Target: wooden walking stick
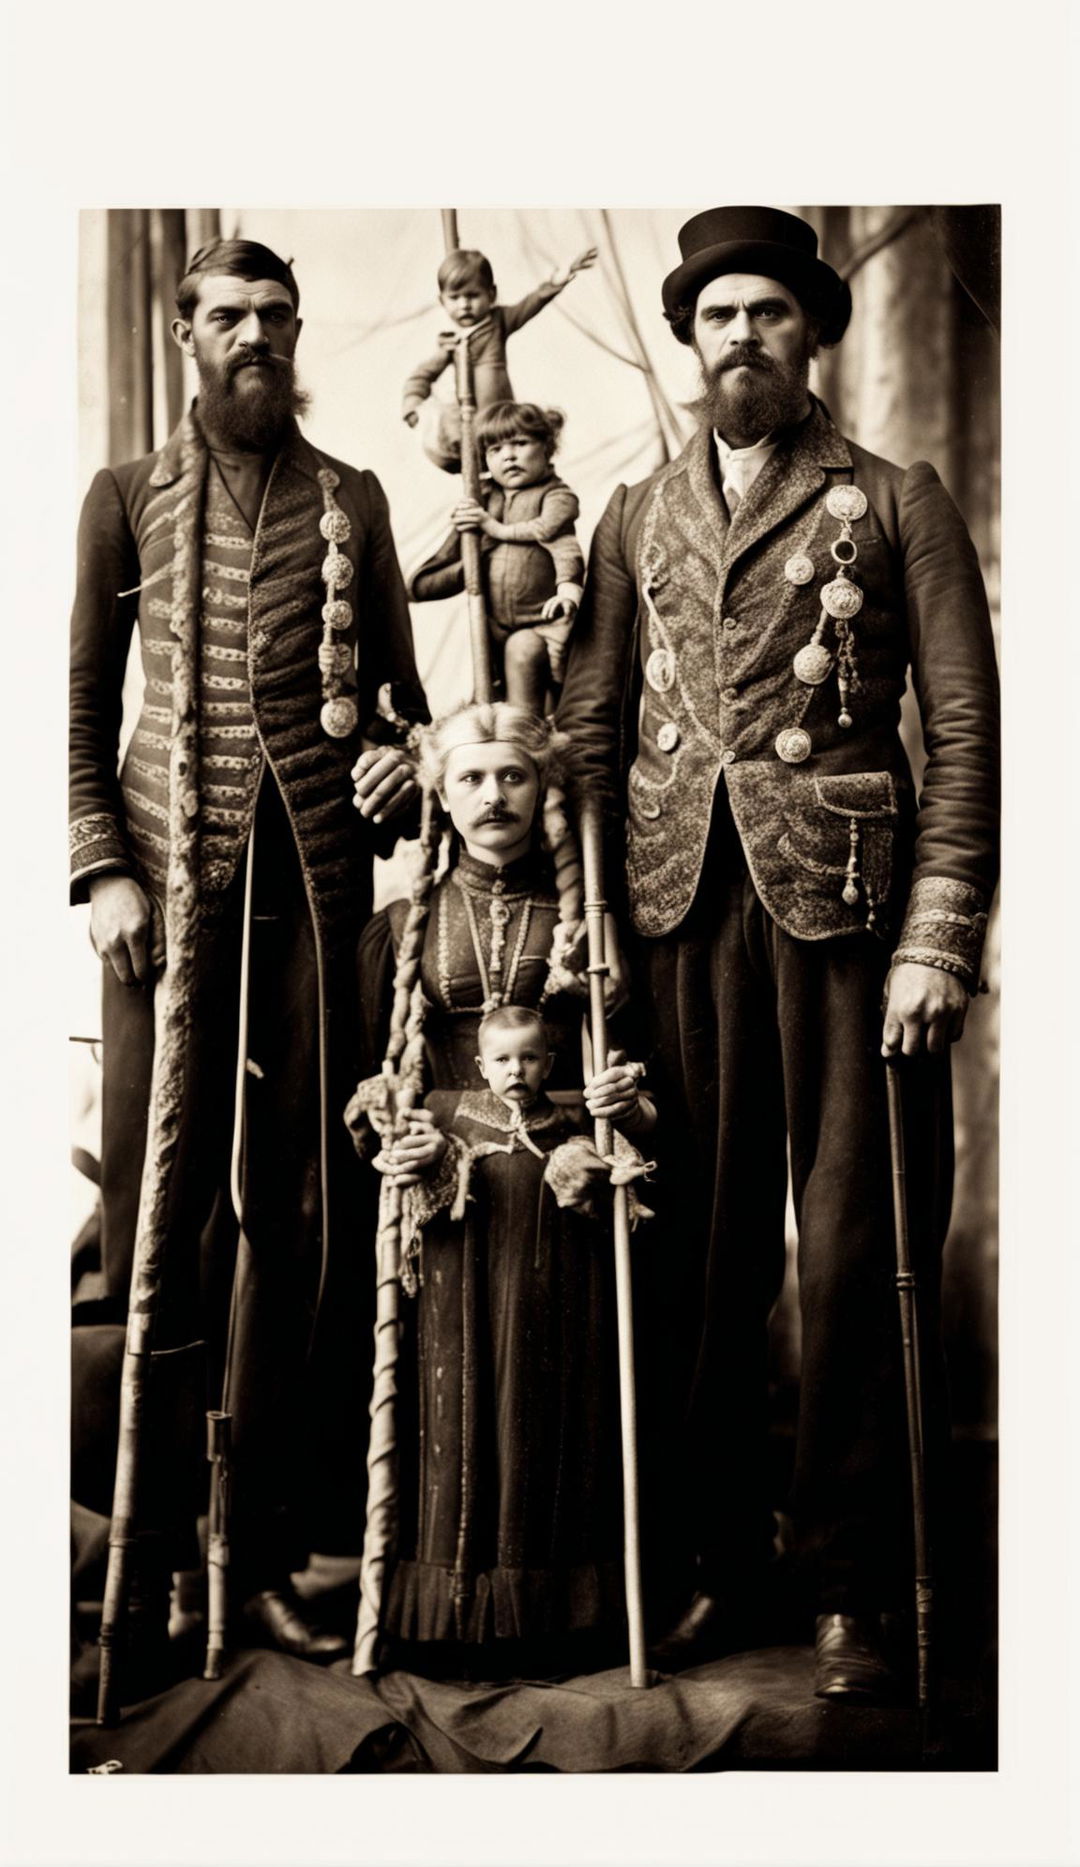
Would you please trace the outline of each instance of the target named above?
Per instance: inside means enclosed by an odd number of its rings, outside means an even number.
[[[232,1432],[231,1387],[239,1280],[242,1274],[247,1243],[244,1232],[243,1191],[244,1129],[248,1050],[254,855],[254,832],[252,828],[247,846],[239,987],[239,1012],[229,1193],[238,1228],[237,1251],[230,1298],[221,1409],[207,1411],[207,1456],[211,1469],[207,1553],[207,1646],[203,1676],[207,1681],[221,1678],[228,1626]]]
[[[400,1243],[402,1190],[384,1182],[380,1190],[376,1253],[377,1280],[374,1365],[367,1461],[368,1488],[365,1532],[360,1577],[360,1596],[352,1671],[357,1677],[377,1671],[387,1566],[397,1541],[398,1495],[396,1399],[400,1327]],[[422,1088],[424,1004],[419,973],[439,829],[435,795],[428,790],[424,798],[420,840],[421,863],[401,941],[395,978],[390,1033],[383,1069],[391,1118],[384,1145],[405,1129],[409,1112]]]
[[[492,700],[492,677],[490,643],[482,581],[480,532],[474,528],[461,533],[462,564],[468,611],[475,701],[486,703]],[[481,504],[479,465],[475,439],[476,406],[469,332],[459,334],[454,351],[456,397],[461,419],[461,468],[464,496],[471,502]],[[458,236],[456,209],[442,210],[443,230],[447,253],[457,249]]]
[[[933,1586],[927,1516],[923,1410],[916,1292],[917,1284],[910,1257],[901,1086],[902,1057],[895,1055],[886,1058],[886,1073],[896,1245],[896,1276],[902,1340],[913,1510],[917,1663],[917,1701],[924,1720],[930,1709],[936,1682],[933,1661]]]
[[[624,1516],[624,1563],[631,1687],[644,1687],[649,1684],[646,1663],[640,1556],[634,1346],[628,1191],[626,1185],[613,1186],[613,1222],[617,1303]],[[590,1002],[590,1027],[594,1071],[606,1067],[608,1053],[605,982],[610,972],[606,954],[601,821],[597,807],[587,802],[582,809],[581,825]],[[602,1159],[610,1159],[614,1147],[611,1121],[596,1120],[595,1145]]]

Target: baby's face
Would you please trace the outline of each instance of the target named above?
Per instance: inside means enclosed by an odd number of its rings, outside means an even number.
[[[462,328],[472,327],[490,312],[495,302],[494,291],[472,284],[467,284],[453,290],[440,293],[441,304],[453,323]]]
[[[491,444],[486,451],[486,462],[488,470],[498,485],[508,490],[533,485],[547,477],[551,469],[546,448],[540,439],[518,435]]]
[[[486,1033],[481,1041],[481,1053],[476,1060],[481,1073],[493,1094],[512,1104],[527,1105],[539,1093],[551,1067],[551,1060],[542,1029],[539,1025],[505,1028],[497,1026]]]

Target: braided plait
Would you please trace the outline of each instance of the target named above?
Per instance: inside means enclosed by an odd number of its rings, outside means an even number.
[[[394,1076],[408,1045],[417,1018],[416,999],[422,1000],[420,966],[443,829],[437,798],[433,792],[424,792],[419,847],[420,860],[412,883],[409,909],[402,933],[393,982],[393,999],[386,1055],[383,1067],[385,1075]],[[410,1055],[404,1068],[415,1068],[415,1060]]]
[[[540,1002],[542,1007],[549,997],[559,992],[583,994],[587,991],[587,980],[581,972],[570,967],[568,959],[581,931],[584,912],[583,868],[578,843],[567,813],[564,793],[561,786],[553,782],[546,787],[542,801],[543,843],[552,858],[558,902],[558,917],[553,932],[547,975]]]

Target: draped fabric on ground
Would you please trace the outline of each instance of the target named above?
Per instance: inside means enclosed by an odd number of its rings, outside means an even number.
[[[71,1770],[78,1774],[115,1759],[125,1773],[337,1773],[680,1772],[737,1768],[913,1769],[920,1763],[918,1714],[909,1709],[855,1710],[814,1700],[812,1649],[780,1647],[728,1657],[640,1691],[630,1688],[626,1668],[548,1683],[461,1685],[394,1671],[375,1681],[352,1679],[345,1660],[327,1672],[276,1653],[247,1651],[232,1658],[221,1681],[188,1680],[127,1713],[112,1731],[86,1723],[73,1726]],[[946,1704],[947,1768],[993,1769],[992,1739],[985,1710],[970,1696]]]

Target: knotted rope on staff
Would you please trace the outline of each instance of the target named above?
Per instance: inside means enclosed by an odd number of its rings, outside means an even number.
[[[386,1570],[396,1545],[398,1510],[397,1426],[397,1368],[400,1338],[402,1188],[385,1182],[380,1190],[376,1251],[375,1353],[367,1462],[367,1510],[360,1578],[360,1595],[352,1672],[357,1677],[376,1671],[383,1616]],[[420,836],[420,860],[398,954],[388,1044],[382,1070],[382,1097],[363,1096],[363,1084],[345,1115],[350,1126],[362,1106],[385,1144],[403,1134],[423,1083],[423,996],[420,967],[440,831],[435,794],[425,791]]]
[[[612,1210],[617,1309],[624,1518],[624,1565],[631,1687],[646,1687],[649,1683],[646,1661],[640,1554],[632,1282],[631,1276],[629,1196],[627,1183],[612,1174]],[[587,936],[591,1039],[594,1071],[604,1070],[609,1060],[605,984],[610,971],[606,951],[602,832],[598,808],[586,800],[581,810],[581,839],[584,880],[584,911]],[[595,1121],[595,1146],[604,1161],[613,1156],[613,1129],[609,1120]]]
[[[165,912],[165,962],[154,991],[154,1049],[147,1137],[134,1245],[128,1320],[122,1373],[117,1459],[101,1626],[97,1722],[114,1723],[118,1706],[116,1654],[126,1621],[131,1581],[131,1563],[137,1535],[150,1364],[164,1268],[168,1201],[184,1110],[186,1062],[191,1035],[199,858],[198,672],[195,651],[201,568],[196,543],[203,491],[190,438],[181,453],[181,495],[174,509],[172,633],[172,710],[169,757],[169,844]]]

